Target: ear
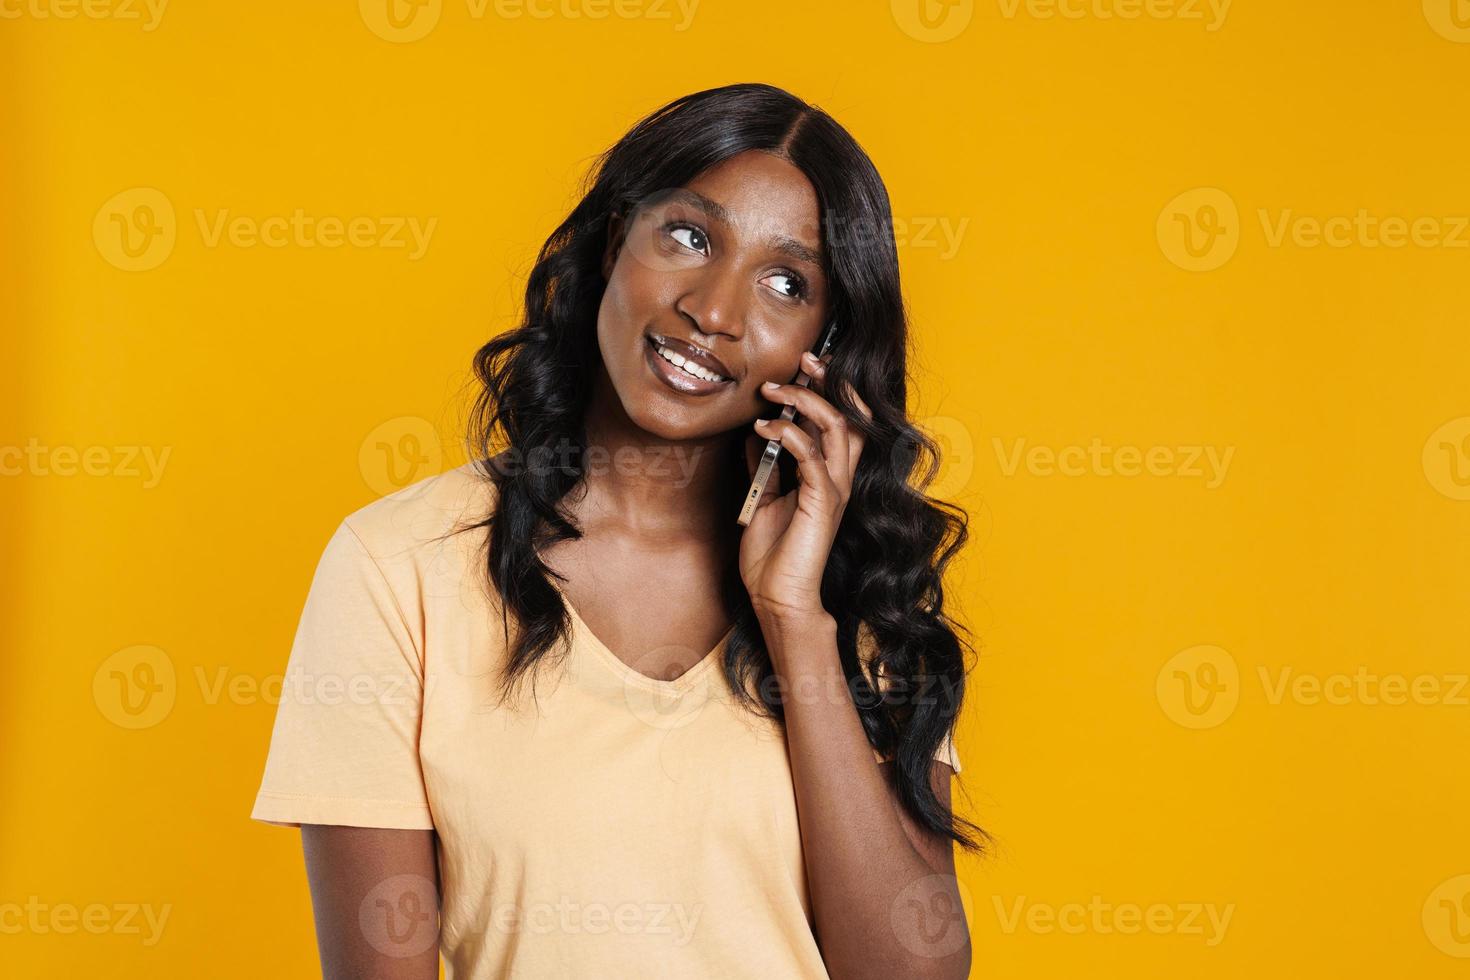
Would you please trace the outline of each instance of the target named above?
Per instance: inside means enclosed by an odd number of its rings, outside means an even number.
[[[609,215],[607,230],[607,241],[602,259],[602,274],[605,282],[609,281],[623,242],[624,226],[624,216],[616,211]]]

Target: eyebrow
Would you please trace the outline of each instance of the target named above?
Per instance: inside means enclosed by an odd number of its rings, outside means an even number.
[[[669,195],[668,200],[679,201],[701,210],[711,219],[727,225],[733,224],[729,210],[723,205],[693,190],[686,188],[678,188]],[[769,243],[777,250],[798,260],[823,268],[824,264],[820,250],[814,250],[803,243],[784,235],[776,235],[769,238]]]

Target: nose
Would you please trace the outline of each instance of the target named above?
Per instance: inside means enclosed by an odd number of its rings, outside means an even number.
[[[707,266],[701,275],[679,296],[674,308],[692,323],[698,333],[710,336],[721,334],[735,340],[742,338],[745,327],[745,312],[743,288],[738,276]]]

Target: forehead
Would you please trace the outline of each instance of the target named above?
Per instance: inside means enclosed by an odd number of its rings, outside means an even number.
[[[806,176],[787,160],[760,151],[746,151],[709,168],[684,186],[715,205],[713,219],[722,221],[753,242],[794,242],[810,250],[813,261],[819,258],[822,244],[819,202],[814,188]]]

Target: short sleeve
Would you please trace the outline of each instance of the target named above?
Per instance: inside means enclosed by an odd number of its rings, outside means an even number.
[[[290,828],[304,823],[406,829],[433,829],[418,752],[425,669],[400,604],[383,573],[353,529],[344,521],[331,537],[317,565],[289,656],[262,779],[250,818]]]
[[[955,773],[960,773],[962,769],[951,733],[946,733],[944,740],[934,755],[934,760],[948,763]]]
[[[950,732],[946,732],[944,738],[933,756],[934,760],[948,764],[956,774],[962,771],[960,761]],[[860,658],[865,666],[869,663],[876,649],[866,622],[859,625],[857,645]],[[879,673],[879,690],[886,691],[892,686],[886,674]],[[874,747],[874,757],[880,763],[890,761]]]

